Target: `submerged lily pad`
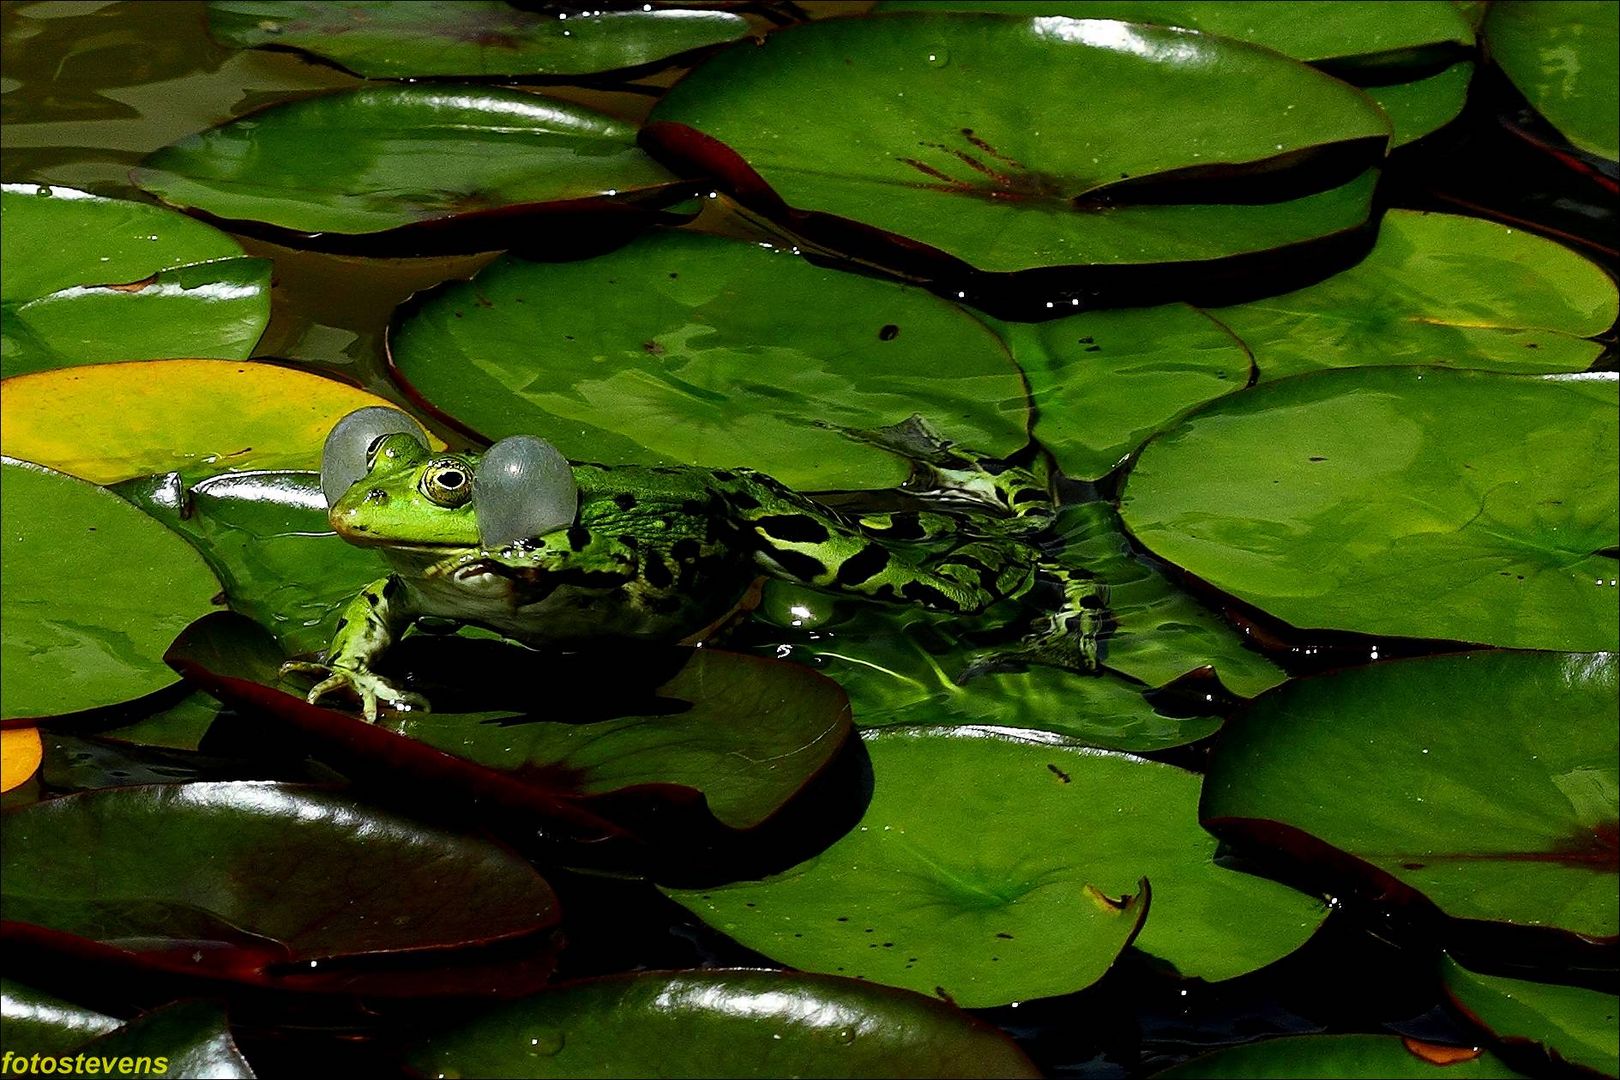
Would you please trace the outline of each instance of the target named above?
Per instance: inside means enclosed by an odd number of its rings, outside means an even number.
[[[6,183],[0,193],[0,373],[6,376],[67,365],[184,356],[247,358],[269,320],[270,261],[243,257],[242,247],[224,233],[172,211],[140,203],[97,197],[68,187]]]
[[[1489,975],[1469,970],[1447,956],[1443,961],[1442,974],[1447,990],[1454,1002],[1472,1018],[1503,1040],[1536,1042],[1561,1060],[1613,1077],[1620,1069],[1620,999],[1615,994],[1579,987]]]
[[[418,395],[489,439],[522,433],[542,435],[576,460],[755,468],[799,489],[878,488],[898,484],[909,473],[906,461],[838,430],[879,428],[919,413],[947,437],[985,453],[1007,455],[1027,442],[1028,402],[1022,375],[994,334],[965,311],[920,289],[814,266],[794,253],[712,236],[670,232],[650,235],[612,253],[584,261],[539,264],[504,257],[471,280],[438,290],[394,327],[389,346],[395,369]]]
[[[153,964],[233,978],[260,979],[288,962],[310,969],[342,958],[481,945],[539,934],[559,918],[554,894],[520,857],[487,841],[426,826],[326,791],[267,782],[228,782],[112,788],[52,799],[8,812],[0,821],[4,870],[0,909],[8,919],[77,935],[142,956]]]
[[[953,1008],[929,997],[847,979],[779,971],[706,970],[674,973],[652,972],[592,980],[500,1005],[418,1038],[406,1060],[423,1076],[572,1077],[587,1075],[683,1077],[813,1076],[822,1077],[1039,1077],[1040,1072],[1008,1038]]]
[[[900,13],[862,19],[824,20],[773,32],[758,48],[725,50],[698,67],[655,105],[642,137],[662,154],[719,177],[741,200],[772,213],[796,212],[794,227],[804,232],[840,227],[843,239],[874,238],[847,228],[855,222],[905,239],[885,257],[910,258],[930,249],[987,272],[1210,260],[1285,246],[1356,228],[1367,219],[1372,177],[1390,132],[1386,117],[1363,95],[1333,78],[1264,49],[1191,31],[1103,20],[961,14]]]
[[[1193,408],[1248,385],[1252,361],[1242,342],[1211,318],[1188,305],[1093,311],[1039,323],[997,321],[993,324],[1028,377],[1036,413],[1035,435],[1053,454],[1064,474],[1074,480],[1096,480],[1111,471],[1152,434],[1170,425]]]
[[[1620,306],[1615,283],[1605,271],[1573,250],[1528,232],[1478,218],[1391,209],[1383,219],[1376,245],[1361,263],[1322,282],[1285,295],[1208,311],[1236,334],[1250,350],[1264,380],[1331,367],[1416,364],[1522,372],[1584,371],[1598,356],[1603,346],[1592,339],[1610,329]]]
[[[1489,55],[1536,109],[1576,147],[1611,161],[1620,160],[1620,125],[1614,105],[1620,94],[1620,5],[1615,0],[1500,0],[1492,4],[1483,30]]]
[[[1492,652],[1391,662],[1286,684],[1225,728],[1206,778],[1201,815],[1217,831],[1256,831],[1314,861],[1328,857],[1306,837],[1348,854],[1425,896],[1449,916],[1564,929],[1587,937],[1614,938],[1620,931],[1617,909],[1617,667],[1614,654],[1522,654]]]
[[[204,360],[165,360],[95,366],[36,373],[7,379],[0,393],[0,445],[6,454],[44,464],[103,485],[176,471],[189,480],[233,470],[318,468],[324,439],[338,419],[357,408],[393,404],[357,388],[307,372],[263,363]]]
[[[1170,1080],[1351,1080],[1356,1077],[1374,1080],[1496,1080],[1521,1076],[1493,1054],[1468,1047],[1446,1047],[1391,1035],[1353,1034],[1324,1034],[1267,1039],[1225,1049],[1192,1059],[1154,1076]]]
[[[749,948],[799,969],[841,974],[944,995],[964,1006],[975,1007],[1071,992],[1097,980],[1132,936],[1150,885],[1153,905],[1136,945],[1189,975],[1221,980],[1258,968],[1299,947],[1327,913],[1321,902],[1273,882],[1215,866],[1215,841],[1193,821],[1199,778],[1182,770],[1115,753],[1084,749],[1056,737],[1028,731],[965,727],[893,729],[865,734],[874,776],[872,801],[860,825],[820,855],[784,873],[759,881],[698,890],[670,890],[671,897]]]
[[[188,623],[211,610],[220,585],[201,558],[181,539],[112,494],[53,470],[7,458],[1,466],[5,553],[0,561],[0,602],[4,612],[3,665],[6,672],[1,713],[5,719],[66,714],[138,698],[174,683],[174,676],[161,661],[164,650]]]
[[[447,224],[473,215],[588,208],[605,202],[676,196],[685,187],[636,147],[633,125],[582,106],[518,90],[447,84],[367,87],[278,104],[178,142],[149,156],[135,173],[136,182],[168,203],[230,221],[252,221],[307,234],[365,235],[424,224]]]
[[[1456,63],[1439,75],[1395,82],[1406,70],[1418,73],[1474,44],[1472,25],[1449,0],[1377,0],[1346,6],[1337,0],[1014,0],[883,0],[877,11],[929,10],[981,12],[1121,20],[1190,29],[1241,40],[1317,66],[1366,90],[1392,118],[1397,146],[1431,132],[1457,115],[1463,105],[1472,63]]]
[[[1148,550],[1296,627],[1447,639],[1525,648],[1596,650],[1617,648],[1615,557],[1620,500],[1613,460],[1617,436],[1617,383],[1613,373],[1538,377],[1437,369],[1388,367],[1325,372],[1269,383],[1217,402],[1146,445],[1129,475],[1120,506],[1125,523]]]
[[[176,473],[130,481],[116,490],[194,543],[224,583],[229,606],[269,628],[289,653],[308,653],[326,647],[342,608],[368,583],[386,575],[388,569],[376,553],[345,543],[332,532],[317,472],[238,472],[208,479],[187,488]]]
[[[574,75],[642,66],[697,49],[746,36],[749,24],[742,16],[723,11],[648,5],[622,9],[523,10],[501,0],[461,0],[448,7],[373,0],[287,3],[282,0],[209,0],[209,32],[220,41],[238,47],[294,48],[330,60],[364,77]]]

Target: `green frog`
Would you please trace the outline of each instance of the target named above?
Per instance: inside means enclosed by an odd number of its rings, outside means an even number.
[[[1096,671],[1103,588],[1080,572],[1048,562],[1033,539],[1053,521],[1052,474],[1039,455],[1029,468],[982,458],[939,437],[918,416],[879,432],[851,433],[913,461],[912,488],[924,490],[929,509],[851,514],[792,490],[768,476],[751,470],[571,463],[549,443],[529,435],[503,439],[482,454],[433,452],[420,425],[399,410],[377,406],[350,413],[333,428],[323,451],[321,480],[333,529],[348,542],[378,547],[393,569],[346,605],[322,663],[293,661],[282,670],[320,675],[307,697],[312,704],[334,693],[357,699],[367,720],[376,721],[380,703],[397,710],[426,709],[429,703],[373,671],[374,664],[414,622],[430,616],[488,628],[532,647],[565,649],[605,639],[690,640],[725,620],[761,574],[832,592],[968,615],[1047,583],[1059,599],[1004,659]]]

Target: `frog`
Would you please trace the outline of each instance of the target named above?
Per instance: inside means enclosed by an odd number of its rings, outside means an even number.
[[[1054,471],[1041,454],[1020,466],[958,447],[916,415],[890,427],[844,433],[909,459],[913,474],[905,487],[927,506],[855,514],[747,468],[573,462],[537,435],[510,435],[481,452],[434,451],[424,429],[404,411],[371,405],[346,415],[331,429],[322,452],[321,483],[332,531],[349,543],[378,549],[391,569],[346,604],[321,659],[288,661],[282,675],[314,675],[309,704],[340,694],[358,702],[364,718],[431,708],[428,700],[375,671],[377,663],[411,626],[425,619],[483,627],[530,648],[568,650],[616,640],[693,643],[721,624],[763,576],[879,603],[908,604],[967,617],[1029,594],[1043,581],[1061,599],[1035,621],[1019,646],[999,654],[994,664],[1046,663],[1094,674],[1099,666],[1098,638],[1106,617],[1106,589],[1083,572],[1050,562],[1033,540],[1055,520]]]

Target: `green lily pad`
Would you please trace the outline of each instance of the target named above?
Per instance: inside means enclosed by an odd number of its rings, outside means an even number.
[[[6,673],[1,714],[6,719],[66,714],[134,699],[171,685],[176,679],[160,659],[171,641],[189,622],[211,610],[220,585],[206,565],[184,541],[120,499],[88,483],[27,462],[5,458],[0,496],[5,523],[0,599],[4,614],[3,661]]]
[[[1449,1048],[1391,1035],[1335,1034],[1295,1036],[1265,1040],[1216,1051],[1154,1075],[1165,1080],[1340,1080],[1363,1078],[1370,1080],[1468,1080],[1475,1078],[1509,1078],[1521,1077],[1495,1055],[1470,1048]]]
[[[71,1003],[10,979],[0,979],[0,1018],[5,1030],[5,1048],[20,1057],[27,1057],[33,1054],[52,1055],[71,1050],[98,1036],[117,1029],[121,1022],[114,1017]]]
[[[1415,364],[1526,372],[1584,371],[1599,355],[1602,345],[1591,339],[1610,329],[1620,306],[1615,283],[1603,269],[1566,247],[1524,231],[1477,218],[1391,209],[1384,217],[1376,245],[1361,263],[1322,282],[1282,296],[1209,310],[1250,348],[1264,380],[1332,367]]]
[[[1620,1071],[1620,999],[1615,994],[1574,986],[1531,981],[1473,972],[1446,956],[1441,971],[1448,992],[1457,1005],[1500,1039],[1536,1042],[1562,1060],[1611,1077]]]
[[[1143,695],[1144,687],[1113,674],[1089,675],[1036,664],[1023,671],[991,671],[958,683],[982,649],[962,644],[961,635],[978,622],[916,610],[898,614],[857,602],[843,603],[828,595],[775,580],[766,584],[762,606],[777,627],[765,649],[779,657],[811,665],[842,686],[850,698],[855,723],[862,729],[925,724],[986,724],[1051,732],[1090,746],[1129,751],[1151,751],[1198,741],[1217,730],[1222,720],[1216,715],[1176,716],[1159,713]]]
[[[1393,128],[1390,149],[1399,148],[1435,132],[1456,118],[1464,107],[1475,70],[1473,61],[1459,61],[1434,74],[1408,82],[1365,87],[1364,91],[1390,118]]]
[[[1247,830],[1271,821],[1355,857],[1425,896],[1452,917],[1558,928],[1593,938],[1620,935],[1617,907],[1617,666],[1614,654],[1522,654],[1491,652],[1391,662],[1291,683],[1268,695],[1224,730],[1206,780],[1201,815],[1212,828]]]
[[[101,198],[68,187],[6,183],[0,191],[0,373],[6,376],[73,364],[194,356],[242,359],[249,355],[269,321],[269,260],[246,258],[236,241],[209,226],[164,209],[131,201]]]
[[[1416,367],[1387,367],[1323,372],[1265,384],[1213,404],[1146,445],[1129,475],[1121,502],[1122,517],[1133,534],[1153,553],[1294,626],[1468,641],[1522,648],[1612,650],[1617,647],[1615,554],[1620,501],[1613,461],[1617,435],[1615,374],[1524,376]]]
[[[885,0],[876,10],[971,11],[1097,19],[1115,19],[1195,30],[1241,40],[1315,65],[1354,84],[1362,85],[1394,122],[1394,147],[1427,134],[1457,115],[1463,105],[1472,63],[1453,64],[1442,81],[1437,75],[1390,83],[1404,69],[1422,70],[1424,65],[1473,45],[1474,33],[1467,19],[1447,0],[1406,0],[1360,3],[1348,8],[1335,0],[1036,0]]]
[[[716,821],[738,831],[762,824],[826,766],[851,733],[849,703],[837,684],[798,665],[710,649],[679,650],[672,673],[640,678],[624,673],[622,658],[611,658],[598,674],[602,685],[618,681],[611,699],[605,692],[593,704],[558,707],[551,688],[591,670],[590,662],[572,656],[548,666],[543,658],[529,658],[522,677],[540,689],[532,713],[465,715],[435,712],[404,715],[399,730],[414,740],[502,772],[554,777],[581,795],[598,795],[640,788],[684,788],[701,793]]]
[[[85,1045],[81,1050],[87,1060],[138,1059],[165,1062],[167,1075],[210,1078],[214,1080],[252,1080],[255,1074],[233,1039],[223,1006],[213,1001],[183,1001],[152,1011]],[[105,1070],[116,1076],[116,1070]]]
[[[226,782],[110,788],[52,799],[9,812],[0,819],[4,872],[0,906],[5,918],[81,936],[193,972],[253,979],[282,964],[299,964],[317,978],[320,964],[363,955],[435,951],[520,938],[548,930],[560,916],[548,885],[518,856],[485,840],[422,825],[330,792],[268,782]]]
[[[617,10],[524,10],[496,0],[464,0],[443,9],[378,0],[285,3],[280,0],[209,0],[209,33],[221,42],[241,48],[264,47],[293,48],[330,60],[363,77],[574,75],[643,66],[693,50],[734,40],[748,34],[748,22],[742,16],[722,11],[660,6]]]
[[[1483,29],[1488,54],[1543,117],[1576,147],[1611,161],[1620,160],[1620,125],[1614,106],[1620,94],[1620,5],[1613,0],[1538,0],[1534,3],[1517,0],[1501,0],[1492,4]]]
[[[1300,946],[1327,913],[1321,902],[1275,883],[1215,866],[1215,840],[1194,824],[1199,778],[1180,769],[1110,752],[1085,749],[1054,736],[1008,728],[889,728],[864,735],[874,775],[873,798],[860,825],[820,855],[770,879],[699,890],[668,890],[672,898],[749,948],[795,968],[855,976],[886,984],[946,994],[961,1006],[975,1007],[1072,992],[1098,979],[1132,935],[1150,884],[1153,907],[1136,945],[1189,975],[1221,980],[1261,967]],[[1143,890],[1124,905],[1105,899]]]
[[[1209,260],[1298,243],[1361,226],[1367,215],[1372,179],[1391,129],[1382,112],[1354,88],[1265,49],[1189,31],[1101,20],[959,14],[900,13],[862,19],[825,20],[776,31],[759,48],[726,50],[697,67],[656,105],[642,135],[657,151],[718,176],[745,202],[771,212],[797,211],[793,226],[803,232],[853,222],[907,239],[899,254],[918,255],[920,245],[986,272]]]
[[[452,223],[470,216],[590,207],[607,202],[670,196],[685,188],[635,146],[634,126],[582,106],[518,90],[442,84],[370,86],[278,104],[175,143],[148,156],[134,174],[137,183],[169,204],[231,221],[250,221],[307,234],[371,235],[415,225]]]
[[[218,718],[222,708],[219,702],[205,693],[193,692],[172,705],[133,718],[119,726],[96,731],[100,738],[144,746],[197,751],[203,738]]]
[[[670,232],[649,235],[615,252],[585,261],[539,264],[503,257],[467,283],[451,283],[410,312],[391,332],[390,351],[397,372],[418,396],[490,439],[521,433],[542,435],[576,460],[755,468],[803,490],[892,487],[907,477],[908,462],[837,430],[880,428],[919,413],[946,436],[982,452],[1004,456],[1027,442],[1028,402],[1022,375],[994,334],[965,311],[920,289],[813,266],[792,252],[709,236]]]
[[[1036,412],[1035,436],[1052,452],[1065,476],[1092,481],[1110,472],[1150,436],[1175,422],[1193,408],[1247,385],[1251,372],[1250,355],[1231,332],[1193,307],[1178,304],[1159,307],[1092,311],[1038,323],[996,321],[994,325],[1027,375]]]
[[[816,1076],[821,1077],[1039,1077],[1040,1073],[1008,1038],[944,1003],[917,994],[828,976],[771,971],[704,970],[672,973],[654,972],[592,980],[500,1005],[420,1038],[407,1052],[407,1062],[422,1075],[446,1077],[575,1077],[583,1075],[694,1077]]]
[[[270,629],[290,654],[314,652],[327,646],[342,608],[366,585],[389,572],[376,553],[345,543],[331,531],[317,473],[268,471],[224,474],[186,488],[177,473],[120,484],[118,492],[191,541],[218,574],[231,607]]]

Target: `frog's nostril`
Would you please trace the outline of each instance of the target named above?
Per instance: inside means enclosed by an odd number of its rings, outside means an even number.
[[[365,498],[365,502],[370,505],[385,505],[389,500],[389,495],[384,489],[372,489],[367,494]]]

